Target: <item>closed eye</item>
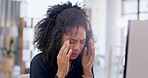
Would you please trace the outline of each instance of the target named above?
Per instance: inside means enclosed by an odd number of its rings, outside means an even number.
[[[68,43],[73,44],[76,42],[71,41]]]
[[[69,42],[70,44],[74,44],[78,41],[76,40],[71,38],[70,40],[69,38]]]
[[[78,42],[78,40],[72,39],[73,38],[69,39],[69,43],[72,44],[74,44]],[[81,40],[80,39],[80,44],[85,44],[85,39]]]
[[[85,44],[85,40],[81,40],[80,42],[81,44]]]

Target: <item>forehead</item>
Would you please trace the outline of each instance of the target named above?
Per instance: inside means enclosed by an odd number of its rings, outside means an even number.
[[[85,39],[86,37],[86,33],[85,29],[81,26],[78,27],[70,28],[66,34],[65,36],[76,39],[78,38],[79,39]]]

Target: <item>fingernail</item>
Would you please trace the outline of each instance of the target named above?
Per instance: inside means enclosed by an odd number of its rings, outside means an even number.
[[[69,50],[72,51],[72,49]]]
[[[67,44],[67,40],[63,43],[66,44]]]
[[[69,43],[69,40],[67,40],[67,43]]]
[[[67,40],[67,44],[69,44],[69,40]]]
[[[92,39],[89,40],[92,42]]]

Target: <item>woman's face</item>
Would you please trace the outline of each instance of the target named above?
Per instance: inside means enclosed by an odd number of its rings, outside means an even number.
[[[64,41],[69,40],[70,46],[69,45],[70,49],[72,49],[72,53],[70,59],[71,60],[73,60],[77,58],[81,52],[85,44],[86,37],[86,33],[85,29],[81,26],[79,26],[78,30],[75,26],[75,28],[71,28],[68,32],[69,33],[65,33],[62,38],[62,43],[63,45]]]

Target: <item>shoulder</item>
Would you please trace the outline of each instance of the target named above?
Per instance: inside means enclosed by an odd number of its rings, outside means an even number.
[[[36,57],[35,55],[31,61],[30,67],[32,68],[33,67],[41,67],[39,68],[44,67],[45,67],[45,65],[42,58],[42,53],[37,54]]]
[[[48,66],[44,63],[42,57],[42,53],[40,53],[33,57],[32,61],[31,59],[30,70],[30,78],[48,78],[48,73],[49,69],[48,71]]]
[[[35,55],[31,61],[31,63],[43,62],[42,61],[42,53],[38,53],[40,54]]]
[[[30,65],[30,78],[54,78],[56,73],[56,69],[52,66],[49,66],[48,63],[44,62],[43,59],[43,55],[44,54],[40,53],[35,56],[33,58]]]

